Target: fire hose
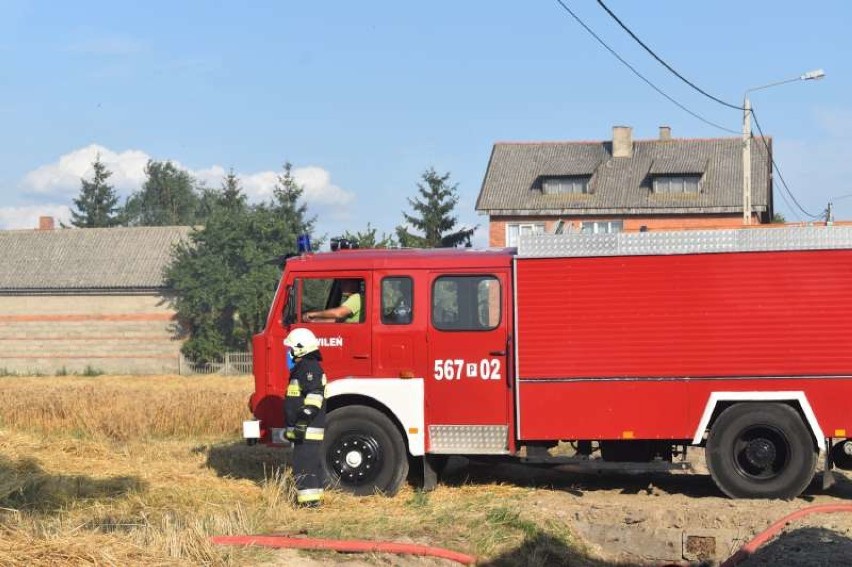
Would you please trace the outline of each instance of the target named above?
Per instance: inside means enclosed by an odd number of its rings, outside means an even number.
[[[211,538],[212,543],[224,545],[255,545],[264,547],[314,550],[330,550],[343,552],[389,553],[437,557],[450,560],[465,565],[470,565],[476,563],[476,558],[472,556],[446,549],[424,545],[364,540],[341,540],[318,538],[305,538],[274,535],[260,536],[216,536]]]
[[[761,532],[757,534],[754,538],[744,545],[733,555],[722,563],[720,567],[734,567],[749,557],[762,545],[768,541],[792,521],[813,514],[845,512],[852,512],[852,504],[826,504],[807,507],[798,510],[778,520]]]

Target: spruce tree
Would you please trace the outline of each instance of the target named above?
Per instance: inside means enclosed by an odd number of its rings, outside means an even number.
[[[79,196],[73,202],[76,209],[71,211],[71,225],[80,228],[90,228],[109,227],[118,225],[120,221],[118,202],[118,197],[113,187],[107,182],[112,174],[103,163],[98,154],[92,164],[93,172],[91,180],[81,178],[81,190]]]
[[[396,228],[397,237],[401,246],[429,248],[452,247],[463,245],[469,246],[471,237],[477,228],[454,230],[458,219],[451,214],[458,202],[457,184],[449,184],[450,172],[440,176],[431,166],[421,176],[422,182],[417,184],[419,196],[408,200],[414,214],[403,213],[405,221],[411,226],[421,231],[421,235],[411,233],[404,225]]]

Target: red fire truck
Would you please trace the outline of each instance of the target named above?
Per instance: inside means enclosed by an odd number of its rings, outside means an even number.
[[[832,226],[618,234],[537,234],[523,237],[517,250],[347,250],[302,254],[288,259],[263,332],[253,338],[255,389],[249,404],[256,419],[243,424],[246,439],[283,446],[283,400],[288,380],[283,339],[293,327],[309,327],[319,338],[326,372],[329,418],[324,441],[324,462],[331,481],[358,494],[397,492],[412,463],[423,469],[423,487],[432,488],[448,455],[509,458],[531,463],[648,470],[686,468],[686,447],[702,446],[711,476],[721,490],[731,497],[795,498],[813,479],[819,454],[825,454],[824,484],[831,480],[831,467],[852,468],[852,348],[852,228]],[[363,309],[357,322],[306,322],[302,313],[339,305],[341,280],[358,280]]]

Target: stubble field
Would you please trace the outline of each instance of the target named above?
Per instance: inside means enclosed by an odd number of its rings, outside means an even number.
[[[794,501],[733,501],[721,496],[701,468],[700,452],[695,454],[698,475],[598,476],[536,469],[517,465],[481,465],[454,458],[437,490],[424,494],[406,486],[396,498],[374,497],[356,498],[331,490],[321,510],[300,510],[292,505],[292,485],[283,466],[287,455],[282,451],[242,445],[239,423],[247,417],[246,400],[252,389],[251,377],[145,377],[101,376],[97,377],[0,377],[0,565],[284,565],[315,566],[337,563],[351,565],[448,565],[447,561],[382,555],[352,556],[323,552],[287,552],[215,546],[208,539],[214,535],[272,534],[401,541],[445,547],[477,556],[481,565],[569,565],[599,567],[619,565],[662,564],[679,559],[688,536],[713,538],[715,559],[727,557],[742,542],[788,512],[814,503],[843,503],[852,500],[852,483],[842,474],[837,485],[826,495],[815,485]],[[791,525],[786,536],[771,544],[749,563],[778,564],[772,553],[781,553],[786,565],[852,564],[852,515],[833,515]]]

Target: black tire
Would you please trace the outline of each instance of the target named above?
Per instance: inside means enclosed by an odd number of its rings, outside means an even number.
[[[359,496],[382,493],[388,496],[395,495],[406,478],[408,471],[408,461],[406,447],[399,431],[387,416],[372,408],[363,406],[347,406],[329,413],[323,444],[323,465],[330,485]]]
[[[811,435],[802,418],[791,406],[778,403],[741,403],[732,406],[723,411],[710,430],[706,446],[705,457],[711,476],[721,491],[733,498],[795,498],[806,488],[813,478],[817,459],[817,451]]]

